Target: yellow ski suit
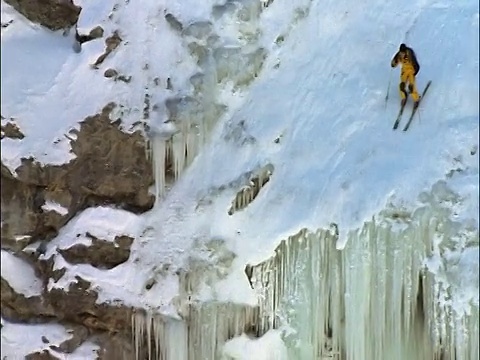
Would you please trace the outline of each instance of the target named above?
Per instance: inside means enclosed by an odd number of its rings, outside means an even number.
[[[403,105],[406,101],[408,96],[405,87],[408,82],[408,88],[411,95],[416,104],[420,99],[416,86],[415,77],[418,72],[420,68],[413,49],[409,48],[405,44],[401,44],[399,51],[395,55],[391,61],[391,67],[396,67],[400,62],[402,65],[399,89],[402,100]]]

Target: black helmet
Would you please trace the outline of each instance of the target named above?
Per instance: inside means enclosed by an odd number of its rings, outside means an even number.
[[[407,47],[406,46],[403,42],[401,45],[400,43],[400,47],[399,50],[403,52],[406,51]]]

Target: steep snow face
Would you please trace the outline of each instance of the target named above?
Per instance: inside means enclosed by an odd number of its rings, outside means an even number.
[[[108,272],[85,265],[70,266],[58,255],[54,266],[67,268],[66,275],[48,287],[65,287],[78,275],[92,283],[101,301],[121,300],[128,305],[143,307],[175,317],[192,301],[205,302],[212,300],[258,305],[258,298],[245,277],[244,266],[269,259],[280,242],[304,228],[312,230],[330,227],[338,234],[337,249],[347,249],[346,238],[364,241],[358,229],[388,206],[410,213],[427,200],[433,186],[440,183],[440,197],[451,209],[451,218],[476,235],[473,246],[453,237],[452,252],[441,251],[437,245],[423,265],[447,285],[460,279],[468,289],[452,303],[458,313],[478,305],[478,281],[471,269],[479,264],[474,249],[478,249],[478,117],[479,27],[478,4],[472,0],[448,4],[434,0],[412,1],[407,6],[375,0],[362,2],[334,1],[263,2],[263,8],[255,0],[217,2],[188,0],[165,2],[81,2],[80,31],[102,24],[108,37],[117,29],[124,43],[108,57],[98,71],[88,66],[105,50],[103,39],[84,43],[80,54],[72,51],[73,34],[51,33],[26,22],[2,2],[2,20],[12,18],[16,21],[2,31],[2,116],[14,118],[25,136],[24,140],[2,139],[2,161],[13,171],[24,157],[34,156],[40,162],[60,164],[73,158],[65,134],[86,116],[98,112],[109,100],[118,103],[125,131],[132,130],[136,121],[148,119],[157,184],[156,191],[161,199],[152,211],[140,217],[107,208],[90,209],[79,215],[50,243],[46,256],[55,255],[55,249],[71,245],[76,235],[95,228],[109,238],[117,231],[137,237],[129,261]],[[416,81],[421,90],[429,79],[434,81],[408,132],[391,130],[398,108],[398,69],[389,69],[390,60],[402,41],[415,48],[421,68]],[[114,82],[103,77],[103,71],[110,67],[132,78],[130,83]],[[165,174],[168,161],[179,181],[167,192]],[[172,12],[185,26],[177,33],[164,17]],[[170,324],[174,332],[185,335],[185,323]],[[455,266],[444,266],[441,261],[447,255]],[[35,54],[35,67],[26,60],[28,54]],[[153,279],[155,284],[148,292],[144,284]],[[389,100],[384,102],[390,78]],[[256,55],[265,60],[259,67]],[[211,339],[218,340],[213,329]]]
[[[121,116],[124,131],[138,130],[135,124],[151,115],[144,114],[146,93],[152,105],[174,95],[171,90],[166,90],[167,77],[176,89],[183,89],[188,85],[188,79],[196,69],[194,60],[164,19],[167,4],[154,1],[139,3],[108,0],[97,3],[83,0],[75,3],[83,8],[78,23],[79,33],[86,35],[95,25],[104,28],[104,37],[87,42],[80,47],[75,42],[73,28],[69,33],[53,32],[31,23],[2,1],[2,23],[14,22],[2,30],[1,74],[2,78],[2,125],[12,117],[26,138],[20,139],[2,139],[2,161],[13,172],[21,163],[21,158],[33,157],[41,163],[62,164],[74,159],[69,140],[75,136],[69,133],[86,117],[98,113],[108,102],[115,102],[118,106],[117,111],[111,116],[115,119]],[[110,37],[116,30],[122,40],[120,46],[107,56],[101,65],[94,66],[95,61],[106,51],[105,38]],[[103,75],[110,67],[126,78],[130,78],[128,82],[114,80]],[[165,113],[163,108],[155,115],[161,123],[165,120]],[[156,91],[148,91],[153,87],[157,87]]]
[[[100,23],[108,36],[118,28],[124,43],[108,57],[100,71],[87,66],[105,49],[102,39],[83,44],[80,54],[72,51],[72,33],[65,38],[28,23],[3,3],[2,19],[15,21],[2,32],[2,87],[9,89],[2,98],[2,116],[14,116],[25,136],[22,140],[2,139],[2,160],[14,171],[21,157],[35,156],[40,162],[61,163],[72,158],[66,141],[55,142],[84,117],[98,111],[108,100],[122,104],[125,129],[143,116],[144,97],[148,92],[151,104],[161,104],[148,121],[154,133],[176,132],[175,126],[162,124],[169,114],[163,101],[175,95],[178,100],[188,95],[228,106],[220,122],[207,145],[198,156],[176,185],[145,218],[144,239],[131,250],[138,276],[118,276],[129,290],[128,295],[105,293],[104,299],[121,298],[130,304],[166,309],[178,290],[178,271],[198,264],[221,266],[224,282],[214,277],[195,295],[201,300],[213,298],[256,304],[256,298],[242,272],[246,263],[257,263],[269,257],[279,242],[303,228],[316,229],[336,223],[340,237],[337,246],[343,248],[347,234],[389,204],[414,210],[418,195],[441,179],[463,199],[455,208],[455,219],[478,223],[478,84],[471,80],[478,72],[478,6],[472,1],[445,6],[435,1],[413,2],[408,8],[371,0],[363,7],[344,1],[283,3],[276,0],[260,10],[253,0],[229,4],[177,2],[165,3],[83,4],[79,27],[82,32]],[[421,89],[429,78],[434,81],[408,133],[390,131],[398,106],[398,68],[392,73],[388,62],[402,40],[414,48],[422,67],[416,81]],[[252,86],[236,87],[240,74],[228,66],[229,47],[249,52],[264,48],[268,57]],[[256,195],[252,203],[229,215],[235,196],[264,168],[270,169],[269,180]],[[157,193],[162,192],[165,157],[168,151],[184,153],[184,144],[192,141],[182,135],[169,149],[154,136],[154,161],[157,168]],[[26,53],[46,53],[46,48],[59,53],[40,72],[14,59],[26,59]],[[169,264],[168,275],[146,296],[140,284],[156,274],[156,264]],[[114,66],[120,73],[133,76],[130,84],[110,82],[99,72]],[[184,25],[197,24],[179,35],[166,23],[165,13],[173,13]],[[199,63],[199,53],[188,49],[195,42],[218,55]],[[156,77],[166,84],[168,77],[175,90],[154,87]],[[94,276],[86,268],[83,274],[106,286],[100,273]],[[206,41],[202,34],[211,30],[219,36]],[[91,216],[82,216],[81,225],[89,229]],[[387,107],[384,100],[390,76],[392,80]],[[51,247],[65,243],[66,230]],[[202,113],[202,107],[188,110],[188,114]],[[209,80],[197,86],[201,74]],[[115,271],[130,272],[126,265]],[[123,215],[115,213],[112,222]]]
[[[338,248],[343,248],[349,231],[361,227],[364,222],[390,204],[400,208],[415,209],[421,201],[418,195],[442,179],[462,200],[455,205],[454,218],[478,228],[478,83],[472,80],[478,73],[478,5],[472,1],[444,6],[437,2],[414,2],[406,8],[372,0],[361,6],[339,1],[306,4],[305,17],[285,39],[283,45],[271,51],[260,79],[255,82],[236,112],[215,130],[211,140],[177,184],[152,214],[152,226],[159,228],[154,237],[164,245],[146,245],[144,257],[175,259],[177,264],[192,253],[184,250],[219,238],[237,255],[232,266],[236,270],[208,296],[249,303],[253,298],[246,281],[234,281],[242,278],[244,263],[261,261],[270,255],[278,242],[303,228],[316,229],[335,223],[339,231]],[[390,60],[403,40],[415,49],[421,66],[417,79],[420,90],[430,78],[434,81],[409,131],[392,131],[393,121],[399,108],[398,69],[391,73]],[[232,215],[227,213],[235,195],[254,173],[267,164],[274,169],[270,179],[250,205]],[[262,13],[261,19],[267,27],[271,16],[278,15],[283,5],[278,0]],[[390,75],[392,79],[389,101],[384,103]],[[458,44],[453,51],[448,44]]]

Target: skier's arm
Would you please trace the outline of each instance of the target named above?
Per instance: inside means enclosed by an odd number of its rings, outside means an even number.
[[[391,61],[391,66],[392,68],[397,66],[399,62],[399,52],[397,52]]]
[[[412,64],[414,68],[414,75],[416,76],[420,69],[420,66],[416,57],[416,55],[413,49],[409,49],[410,53],[410,56]]]

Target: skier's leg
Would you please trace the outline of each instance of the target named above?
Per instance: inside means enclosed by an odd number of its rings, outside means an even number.
[[[400,94],[401,100],[402,98],[401,104],[402,106],[406,103],[408,96],[406,89],[406,83],[408,79],[407,75],[403,70],[401,73],[399,88]]]
[[[411,94],[414,101],[416,104],[420,99],[420,97],[417,90],[415,78],[414,74],[413,73],[408,75],[408,81],[409,85],[408,86],[410,94]]]

